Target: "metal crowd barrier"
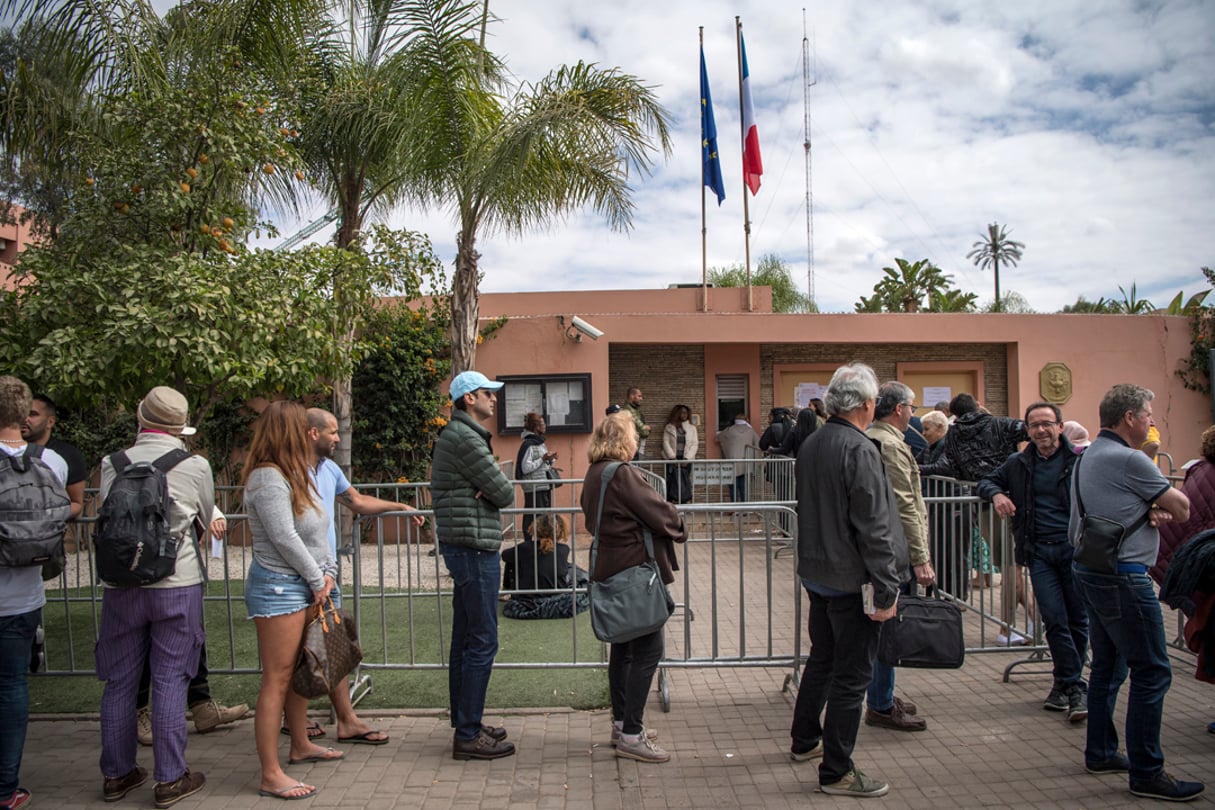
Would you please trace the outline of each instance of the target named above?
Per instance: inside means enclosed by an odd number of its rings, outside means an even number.
[[[769,459],[744,462],[695,462],[704,469],[691,502],[678,506],[691,530],[689,542],[678,549],[679,569],[673,590],[678,607],[667,628],[667,648],[658,679],[664,707],[669,706],[672,670],[694,667],[765,667],[786,670],[785,686],[796,683],[806,645],[804,603],[795,554],[780,554],[790,548],[796,517],[793,501],[710,502],[737,468],[756,482],[750,493],[774,498],[792,475],[792,459]],[[434,546],[433,520],[426,483],[373,485],[359,489],[418,507],[427,524],[415,527],[411,513],[394,513],[356,520],[338,549],[345,605],[355,614],[367,656],[356,682],[364,692],[376,670],[437,670],[446,667],[451,586]],[[1030,590],[1024,582],[1023,599],[1001,606],[1001,592],[1023,576],[1012,562],[1013,547],[1007,524],[980,502],[966,482],[933,478],[926,481],[932,555],[943,594],[964,608],[967,652],[1013,654],[1003,679],[1020,667],[1049,673],[1048,655]],[[75,545],[64,574],[48,584],[46,615],[48,671],[56,675],[93,673],[91,653],[99,622],[101,590],[94,580],[90,516],[74,525]],[[256,653],[237,643],[240,633],[249,633],[241,588],[251,557],[243,514],[228,513],[230,540],[213,559],[205,546],[211,578],[207,593],[209,668],[220,675],[257,673]],[[590,539],[580,510],[581,479],[564,479],[546,509],[514,507],[503,511],[504,551],[522,538],[518,527],[522,514],[557,514],[568,522],[573,565],[588,568]],[[551,620],[568,623],[572,651],[567,660],[527,659],[498,663],[504,669],[603,667],[607,648],[592,641],[593,653],[578,652],[590,628],[575,617]],[[647,462],[648,480],[660,492],[665,491],[665,466]],[[1005,646],[998,641],[1010,629],[1028,639],[1025,645]],[[236,507],[235,493],[223,490],[221,504]],[[582,591],[575,583],[568,588],[571,598]],[[517,590],[504,595],[553,593]]]

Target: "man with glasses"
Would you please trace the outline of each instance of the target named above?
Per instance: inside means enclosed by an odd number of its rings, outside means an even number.
[[[454,582],[449,673],[450,707],[454,760],[494,759],[515,754],[515,745],[506,740],[506,728],[483,725],[482,718],[487,690],[498,645],[498,605],[502,528],[501,509],[514,505],[514,487],[495,462],[490,433],[481,423],[494,417],[497,391],[505,384],[493,382],[477,371],[464,371],[453,379],[449,388],[453,406],[452,417],[438,437],[433,455],[431,489],[439,548]]]
[[[1032,442],[978,482],[978,496],[991,503],[999,517],[1011,519],[1016,564],[1029,567],[1031,585],[1042,619],[1053,665],[1053,685],[1042,706],[1049,711],[1064,712],[1071,723],[1082,723],[1087,716],[1086,686],[1081,676],[1088,637],[1088,621],[1071,572],[1073,551],[1068,535],[1071,500],[1070,493],[1072,470],[1078,457],[1063,431],[1062,413],[1056,405],[1038,401],[1027,408],[1024,419]]]
[[[1084,515],[1100,517],[1125,526],[1113,572],[1102,572],[1076,562],[1073,567],[1077,588],[1089,616],[1092,657],[1088,702],[1089,716],[1085,754],[1085,769],[1093,774],[1129,773],[1129,791],[1139,797],[1186,802],[1203,793],[1203,783],[1179,780],[1166,773],[1159,739],[1163,702],[1171,682],[1171,671],[1160,605],[1147,571],[1156,561],[1159,543],[1158,524],[1168,520],[1186,521],[1190,502],[1138,448],[1147,438],[1152,416],[1153,392],[1136,385],[1118,384],[1105,395],[1099,407],[1101,431],[1076,464],[1073,473],[1069,535],[1074,545],[1080,543]],[[1113,717],[1118,692],[1129,671],[1131,683],[1127,701],[1125,734],[1126,754],[1120,753]]]
[[[911,447],[903,438],[914,411],[914,391],[902,382],[890,381],[879,387],[872,424],[865,433],[880,446],[885,472],[893,491],[910,561],[916,582],[926,588],[935,581],[935,573],[930,561],[927,527],[927,509],[922,496],[920,474]],[[917,716],[917,706],[894,695],[895,673],[893,668],[875,660],[873,675],[867,694],[866,725],[902,731],[921,731],[927,728],[926,720]],[[903,583],[904,591],[910,583]]]

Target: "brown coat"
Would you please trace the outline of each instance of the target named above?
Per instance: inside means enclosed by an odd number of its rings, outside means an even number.
[[[597,561],[591,576],[592,581],[601,581],[625,569],[646,562],[643,527],[648,527],[652,535],[655,557],[665,583],[671,584],[678,566],[674,543],[687,541],[687,531],[682,518],[674,505],[668,502],[646,483],[640,469],[624,463],[609,483],[605,495]],[[593,532],[599,506],[599,494],[602,475],[609,461],[600,461],[592,465],[587,472],[582,489],[581,505],[589,527]]]

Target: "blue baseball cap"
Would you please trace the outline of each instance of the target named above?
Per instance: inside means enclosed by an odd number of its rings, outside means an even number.
[[[484,375],[476,371],[465,371],[456,376],[450,384],[449,392],[452,400],[455,401],[467,394],[480,389],[495,391],[503,387],[504,383],[491,381]]]

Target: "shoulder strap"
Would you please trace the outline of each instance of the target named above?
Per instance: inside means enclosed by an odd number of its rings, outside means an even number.
[[[27,443],[23,455],[28,458],[32,458],[41,459],[44,451],[44,446],[39,444]]]
[[[113,470],[116,475],[130,465],[130,460],[126,453],[120,450],[110,455],[110,459]]]
[[[172,469],[180,463],[191,456],[192,454],[185,450],[180,448],[169,451],[155,460],[153,464],[156,468],[167,474]]]
[[[615,475],[618,469],[625,462],[612,462],[604,470],[601,477],[598,506],[591,547],[590,562],[590,571],[592,575],[596,568],[599,531],[602,517],[603,505],[608,484]],[[647,527],[643,527],[644,538],[648,560],[654,561],[654,554],[651,531]]]
[[[1072,472],[1079,513],[1082,520],[1087,514],[1080,491],[1080,486],[1078,473],[1084,456],[1082,453],[1074,463]],[[1147,521],[1150,515],[1152,505],[1148,503],[1148,506],[1144,513],[1132,524],[1124,529],[1124,537],[1129,537],[1139,530]]]

